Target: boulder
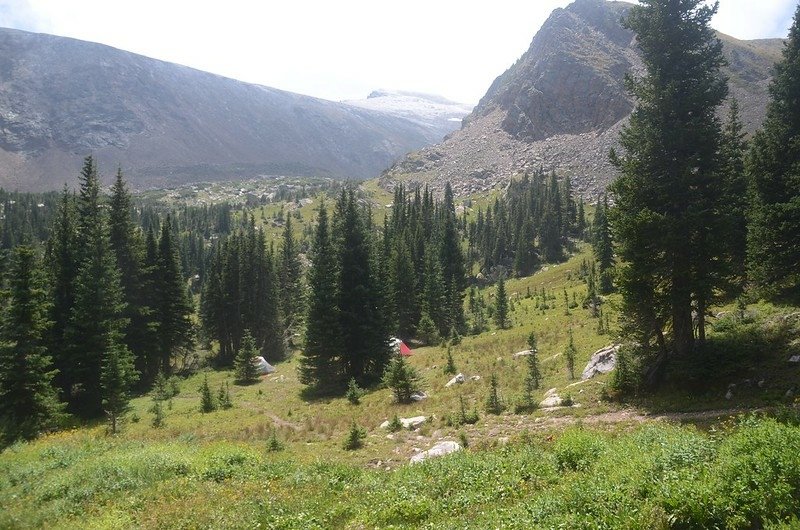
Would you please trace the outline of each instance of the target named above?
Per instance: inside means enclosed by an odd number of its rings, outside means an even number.
[[[418,402],[428,398],[428,395],[424,392],[419,391],[417,392],[412,393],[410,397],[412,401]]]
[[[426,416],[416,416],[418,417],[404,418],[400,418],[399,420],[403,427],[403,428],[412,430],[418,428],[426,422]],[[379,427],[384,429],[388,428],[390,422],[387,420],[382,423]]]
[[[546,392],[544,398],[540,403],[540,408],[548,408],[557,407],[562,405],[562,400],[558,394],[556,388],[552,388]]]
[[[450,387],[457,384],[463,384],[466,379],[465,377],[461,372],[454,377],[444,386],[449,387]]]
[[[410,462],[413,464],[422,462],[429,458],[440,457],[455,452],[459,451],[463,448],[457,442],[451,441],[444,441],[438,443],[426,451],[419,452],[411,457]]]
[[[589,379],[598,374],[607,373],[613,370],[616,364],[616,355],[619,349],[620,345],[610,345],[595,352],[586,366],[582,373],[581,378],[583,380]]]
[[[479,381],[481,378],[481,376],[479,375],[474,375],[470,377],[470,380],[475,381]]]
[[[533,352],[530,350],[525,350],[514,353],[512,356],[514,360],[525,356],[530,356]]]

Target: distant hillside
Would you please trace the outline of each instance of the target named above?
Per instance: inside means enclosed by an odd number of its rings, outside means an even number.
[[[435,95],[403,91],[377,90],[369,94],[368,99],[344,101],[344,103],[358,107],[387,113],[399,117],[407,119],[435,132],[439,137],[438,142],[446,135],[461,128],[462,119],[472,112],[473,106],[461,103],[457,103]]]
[[[309,175],[361,178],[375,177],[400,155],[442,139],[442,129],[414,116],[413,110],[404,114],[371,110],[368,105],[357,106],[318,99],[253,84],[249,84],[89,42],[0,28],[0,186],[25,190],[55,189],[76,177],[84,154],[95,153],[106,178],[114,173],[119,163],[136,186],[167,185],[194,180],[212,180],[246,177],[262,174]]]
[[[590,196],[603,189],[613,176],[607,154],[616,143],[620,129],[635,105],[624,88],[624,77],[627,72],[640,73],[641,67],[633,34],[622,27],[620,21],[632,4],[623,2],[596,0],[578,0],[564,9],[556,9],[534,37],[529,48],[514,65],[497,78],[459,130],[441,143],[408,155],[383,175],[383,183],[389,185],[396,180],[418,180],[431,182],[440,188],[446,180],[452,181],[457,194],[490,188],[527,169],[553,169],[571,176],[579,192]],[[743,119],[751,132],[763,121],[772,64],[780,58],[781,39],[742,41],[720,34],[729,65],[726,71],[730,79],[731,94],[739,100]]]

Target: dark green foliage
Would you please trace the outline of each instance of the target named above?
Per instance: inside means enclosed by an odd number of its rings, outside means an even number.
[[[217,407],[214,397],[208,384],[208,379],[206,375],[199,390],[200,391],[201,399],[200,412],[206,413],[213,412]]]
[[[625,344],[621,346],[616,355],[616,363],[611,380],[611,388],[620,393],[626,395],[634,394],[638,390],[641,380],[639,375],[639,371],[636,366],[637,359],[641,357],[641,353],[637,351],[637,345],[629,344]]]
[[[729,239],[728,246],[728,258],[731,277],[732,294],[739,294],[743,289],[746,281],[747,245],[747,219],[749,207],[749,186],[744,164],[744,160],[747,148],[746,134],[739,115],[739,107],[736,98],[731,98],[729,114],[722,133],[720,152],[720,172],[724,187],[724,209],[726,221],[726,234]]]
[[[158,276],[159,272],[145,270],[145,251],[143,234],[134,222],[131,198],[124,181],[122,171],[118,170],[110,201],[109,218],[109,241],[119,269],[123,298],[127,302],[123,315],[128,322],[125,333],[125,343],[134,355],[136,368],[142,375],[143,382],[150,383],[161,368],[158,355],[158,344],[152,312],[147,300],[153,298],[153,289],[152,278]]]
[[[704,316],[714,289],[720,285],[724,276],[725,238],[718,235],[725,221],[722,216],[722,186],[718,171],[718,153],[722,130],[715,112],[728,93],[726,81],[719,69],[723,63],[722,44],[708,24],[717,8],[698,1],[644,0],[640,5],[632,7],[624,24],[635,32],[646,72],[645,76],[628,79],[629,90],[638,103],[620,138],[625,156],[610,158],[621,174],[611,186],[616,199],[611,222],[623,267],[618,279],[623,296],[624,333],[648,348],[657,347],[666,355],[667,348],[680,355],[688,355],[694,348],[693,305]],[[701,317],[698,332],[700,341],[704,341],[704,321]],[[665,329],[671,328],[671,349],[667,343]]]
[[[343,350],[343,346],[339,324],[340,320],[338,306],[338,274],[335,253],[329,229],[327,212],[323,203],[319,211],[312,249],[312,264],[308,274],[309,298],[303,355],[300,361],[300,379],[303,384],[311,386],[319,390],[322,385],[329,385],[334,388],[341,388],[343,376],[340,357]]]
[[[389,422],[387,429],[391,432],[396,432],[400,431],[403,427],[403,425],[396,413]]]
[[[160,401],[155,401],[149,410],[153,415],[151,422],[152,428],[160,428],[164,427],[166,423],[165,418],[166,416],[164,412],[162,402]]]
[[[601,294],[609,294],[613,289],[613,271],[614,263],[613,246],[608,217],[608,213],[609,209],[607,196],[604,196],[602,203],[598,201],[594,222],[593,249],[599,275],[599,285],[596,287]]]
[[[505,287],[505,282],[502,276],[497,280],[495,295],[495,300],[494,321],[498,328],[503,329],[508,328],[510,324],[509,317],[509,302]]]
[[[798,159],[797,144],[800,134],[800,13],[798,9],[785,46],[782,59],[776,66],[770,89],[771,98],[763,128],[754,135],[747,161],[747,173],[752,183],[752,196],[751,219],[747,236],[748,266],[750,278],[755,281],[762,293],[772,298],[800,303],[800,248],[796,240],[800,231],[800,180],[797,167]]]
[[[356,405],[360,404],[360,400],[364,393],[364,390],[359,387],[355,379],[351,378],[349,382],[345,397],[351,404]]]
[[[219,341],[219,361],[225,365],[231,364],[241,345],[245,330],[249,329],[255,340],[256,346],[267,360],[274,362],[284,360],[286,352],[285,330],[279,309],[278,282],[272,252],[267,250],[264,232],[256,230],[252,217],[243,229],[231,235],[214,248],[203,287],[200,312],[203,327],[207,336]]]
[[[298,328],[304,311],[304,292],[302,282],[302,272],[299,257],[299,251],[293,233],[291,216],[288,216],[285,224],[280,252],[279,267],[280,300],[284,321],[284,327],[290,330]]]
[[[569,342],[567,347],[564,353],[567,369],[570,379],[574,379],[575,361],[577,350],[574,344],[574,340],[572,331],[570,328],[569,333]]]
[[[490,389],[486,400],[485,409],[487,413],[497,415],[503,412],[506,407],[499,395],[498,388],[498,383],[496,375],[493,373],[490,379]]]
[[[396,403],[405,404],[412,402],[412,394],[420,390],[420,377],[417,371],[411,366],[408,363],[403,356],[398,355],[389,363],[383,377],[383,383],[392,390]]]
[[[234,362],[235,379],[237,384],[246,385],[252,384],[258,381],[259,377],[258,369],[253,360],[258,356],[258,350],[254,339],[249,330],[245,330],[241,346],[236,355]]]
[[[110,246],[107,217],[100,200],[97,172],[92,157],[87,157],[80,179],[81,187],[77,205],[77,255],[78,271],[74,283],[74,301],[65,334],[65,353],[69,358],[70,403],[75,411],[90,417],[104,411],[110,416],[113,432],[117,415],[123,413],[127,405],[129,388],[137,379],[131,352],[124,343],[124,332],[127,322],[124,317],[125,305],[115,256]]]
[[[364,212],[358,207],[353,189],[342,193],[336,208],[335,231],[336,251],[338,266],[338,295],[337,306],[339,310],[342,351],[340,358],[342,371],[347,380],[354,377],[359,384],[367,386],[379,380],[390,355],[388,323],[383,312],[384,301],[373,251],[372,238],[367,228]]]
[[[230,394],[229,385],[226,381],[220,385],[218,390],[217,397],[217,401],[219,408],[224,409],[229,409],[233,407],[233,403]]]
[[[112,341],[102,359],[100,380],[103,409],[108,419],[111,434],[116,434],[119,421],[130,408],[130,389],[137,379],[138,375],[135,369],[133,356],[124,344],[120,342]]]
[[[360,449],[363,445],[363,441],[366,437],[366,431],[353,422],[343,445],[344,449],[350,451]]]
[[[285,450],[285,444],[278,438],[275,430],[273,430],[270,436],[267,441],[266,448],[267,452],[279,452]]]
[[[0,443],[8,443],[20,438],[31,439],[40,433],[58,425],[64,407],[59,401],[53,382],[56,373],[46,347],[52,322],[47,318],[50,308],[43,271],[34,251],[30,246],[19,246],[14,249],[6,278],[8,293],[0,323],[0,436]]]
[[[425,344],[429,345],[438,343],[440,339],[439,333],[436,325],[426,311],[423,311],[419,324],[417,326],[418,336]]]
[[[446,365],[444,369],[444,373],[447,374],[453,375],[457,373],[457,369],[453,358],[451,349],[448,345],[447,352],[447,356]]]
[[[154,274],[153,315],[158,337],[158,346],[161,368],[166,373],[170,373],[172,356],[178,350],[192,348],[194,341],[194,330],[191,318],[193,307],[188,295],[178,257],[178,252],[173,240],[171,217],[168,215],[162,227],[158,245],[158,252]]]

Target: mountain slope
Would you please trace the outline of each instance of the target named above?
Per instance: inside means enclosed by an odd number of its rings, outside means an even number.
[[[516,63],[496,79],[474,110],[464,121],[463,127],[440,143],[411,154],[388,170],[381,179],[386,186],[397,180],[429,181],[437,188],[449,179],[457,192],[467,193],[490,188],[502,183],[515,173],[542,167],[570,175],[579,191],[587,196],[597,194],[613,178],[613,170],[608,162],[608,150],[616,144],[620,129],[635,105],[625,89],[624,77],[627,72],[640,73],[641,67],[633,34],[622,27],[620,21],[632,4],[622,2],[595,0],[578,0],[564,9],[556,9],[534,37],[529,48]],[[730,79],[731,94],[738,99],[747,128],[752,131],[762,122],[765,112],[771,68],[780,55],[781,39],[742,41],[720,34],[729,64],[726,71]]]
[[[427,124],[390,114],[249,84],[100,45],[66,38],[0,28],[0,186],[29,190],[57,188],[78,173],[83,155],[94,152],[107,176],[120,164],[135,185],[168,184],[190,180],[216,179],[261,174],[319,175],[362,178],[375,176],[400,155],[442,139],[442,134]]]

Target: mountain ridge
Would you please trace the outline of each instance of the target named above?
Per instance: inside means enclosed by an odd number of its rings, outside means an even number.
[[[578,0],[554,11],[533,38],[527,51],[494,81],[471,114],[464,119],[463,126],[440,143],[409,154],[382,174],[381,183],[388,188],[398,181],[426,182],[439,190],[450,180],[456,193],[465,194],[487,190],[504,184],[514,175],[527,171],[542,169],[570,176],[577,191],[588,198],[599,195],[614,175],[608,159],[609,150],[616,146],[620,131],[634,106],[634,101],[624,88],[624,76],[628,72],[638,75],[642,70],[633,34],[621,25],[621,18],[633,4],[618,1]],[[767,101],[767,91],[773,65],[780,55],[782,39],[739,40],[719,33],[729,65],[725,70],[730,79],[731,94],[739,100],[741,114],[747,130],[753,132],[764,118]]]
[[[198,180],[218,180],[274,174],[372,178],[402,154],[442,139],[440,133],[428,125],[395,115],[249,83],[86,41],[2,28],[0,32],[0,186],[23,190],[55,189],[78,173],[83,155],[93,153],[107,177],[120,165],[134,186],[162,186]]]

